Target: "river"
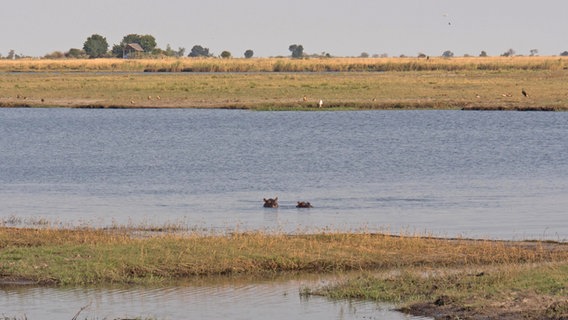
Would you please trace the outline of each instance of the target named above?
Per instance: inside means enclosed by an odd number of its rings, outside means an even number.
[[[0,109],[0,217],[5,224],[28,225],[52,224],[65,226],[158,225],[170,223],[192,229],[217,231],[262,230],[273,232],[311,232],[323,230],[407,233],[441,236],[504,239],[545,239],[565,241],[568,237],[568,113],[452,111],[263,112],[235,110],[86,110],[55,108],[51,109]],[[234,304],[239,315],[228,318],[249,318],[245,310],[253,310],[265,302],[270,306],[258,311],[262,318],[281,312],[286,319],[323,311],[323,318],[350,319],[365,318],[382,310],[374,304],[354,304],[316,299],[300,300],[297,279],[276,284],[272,283],[206,286],[206,290],[192,285],[155,290],[23,288],[0,290],[0,311],[13,316],[59,306],[45,297],[53,297],[68,316],[90,301],[105,300],[90,311],[99,317],[121,311],[144,317],[146,311],[160,318],[178,318],[178,314],[191,307],[188,301],[199,300],[206,304],[191,311],[207,310],[197,318],[225,317],[223,305]],[[279,197],[280,207],[275,209],[262,208],[262,198]],[[314,208],[296,209],[296,201],[310,201]],[[66,298],[75,299],[72,305],[64,303]],[[392,319],[404,316],[393,312]],[[170,310],[153,314],[152,310]],[[51,316],[63,315],[54,311]]]
[[[34,222],[40,219],[65,224],[111,225],[116,224],[160,224],[169,222],[200,228],[223,230],[237,228],[287,231],[327,229],[414,232],[447,236],[485,237],[505,239],[544,238],[564,241],[568,236],[568,221],[565,217],[568,198],[568,113],[428,111],[294,112],[260,112],[224,110],[103,110],[47,109],[2,109],[0,118],[0,215]],[[279,196],[280,209],[264,209],[262,198]],[[315,208],[300,210],[295,208],[296,201],[309,201]]]

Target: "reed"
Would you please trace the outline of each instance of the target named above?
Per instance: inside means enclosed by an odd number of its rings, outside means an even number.
[[[229,59],[207,58],[122,59],[68,59],[54,60],[48,59],[0,60],[0,71],[9,72],[52,72],[56,71],[139,72],[145,71],[150,72],[340,72],[437,71],[470,71],[477,70],[488,71],[511,70],[545,70],[552,71],[563,70],[568,67],[568,57],[545,56],[547,57],[466,57],[448,58],[434,57],[426,59],[422,58],[320,58],[294,59],[283,57],[279,58]]]

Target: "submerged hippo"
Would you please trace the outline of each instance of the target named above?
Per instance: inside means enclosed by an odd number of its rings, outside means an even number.
[[[296,207],[299,208],[313,208],[313,206],[309,203],[311,202],[298,201]]]
[[[270,198],[268,199],[264,198],[263,201],[264,201],[264,205],[262,205],[266,208],[276,208],[279,206],[278,203],[278,197],[273,198],[275,199]]]

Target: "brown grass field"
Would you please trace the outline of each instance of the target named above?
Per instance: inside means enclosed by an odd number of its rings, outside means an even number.
[[[568,59],[556,57],[521,57],[499,58],[455,58],[449,59],[385,58],[371,59],[351,58],[294,60],[286,58],[278,59],[175,59],[133,60],[111,59],[87,60],[0,60],[0,89],[0,107],[72,107],[95,108],[230,108],[268,110],[319,110],[317,103],[323,99],[323,110],[436,109],[528,110],[568,110]],[[143,72],[145,70],[175,72]],[[520,94],[524,88],[528,96]]]

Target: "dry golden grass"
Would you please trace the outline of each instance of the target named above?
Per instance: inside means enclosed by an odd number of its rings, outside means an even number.
[[[175,58],[153,59],[68,59],[57,60],[41,59],[17,60],[0,60],[0,71],[15,72],[70,71],[95,71],[116,72],[120,71],[131,72],[137,71],[200,72],[302,72],[395,71],[430,71],[487,70],[546,70],[553,71],[566,69],[568,65],[568,57],[560,57],[549,56],[545,57],[468,57],[446,58],[437,57],[429,58],[320,58],[301,59],[281,58],[226,59],[210,58]]]

